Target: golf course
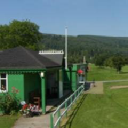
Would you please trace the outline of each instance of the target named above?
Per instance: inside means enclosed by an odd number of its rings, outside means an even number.
[[[62,125],[62,128],[127,128],[128,126],[128,120],[127,122],[128,116],[128,101],[127,103],[128,95],[128,81],[118,81],[121,80],[128,80],[128,66],[124,66],[121,73],[120,74],[115,71],[117,70],[107,67],[98,67],[94,65],[88,65],[90,66],[90,70],[88,74],[88,81],[93,81],[93,80],[97,83],[96,81],[100,81],[101,85],[102,87],[103,85],[103,94],[99,93],[98,95],[97,91],[92,93],[87,93],[83,94],[80,99],[76,106],[70,111],[68,119],[64,125]],[[115,81],[113,83],[113,80],[118,80],[117,82]],[[92,88],[95,88],[99,85],[95,85],[97,86]],[[102,81],[106,81],[107,82],[102,82]]]

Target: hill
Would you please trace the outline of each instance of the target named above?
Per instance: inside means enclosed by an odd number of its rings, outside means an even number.
[[[120,55],[127,56],[128,54],[128,37],[110,37],[104,36],[86,35],[79,35],[77,36],[68,36],[68,61],[71,62],[82,62],[82,60],[83,56],[87,56],[86,57],[89,62],[94,62],[95,58],[101,55],[103,55],[106,57],[114,55]],[[41,42],[45,48],[46,49],[64,49],[64,42],[65,40],[63,35],[45,34],[43,34],[42,37],[43,37]]]

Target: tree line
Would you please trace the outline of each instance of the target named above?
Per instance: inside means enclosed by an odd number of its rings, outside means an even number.
[[[38,45],[38,44],[41,40],[42,39],[42,35],[39,31],[39,26],[34,23],[31,22],[26,20],[24,21],[19,21],[15,20],[11,22],[10,21],[9,25],[0,25],[0,49],[3,50],[1,49],[6,49],[16,47],[20,45],[26,47],[36,50],[39,48]]]
[[[102,67],[103,66],[108,66],[116,69],[118,73],[120,73],[122,69],[123,66],[128,65],[128,57],[126,56],[117,55],[111,56],[107,58],[104,57],[106,56],[101,56],[103,55],[100,56],[96,58],[95,59],[95,65],[98,66]]]
[[[70,36],[70,34],[68,37],[68,63],[78,63],[82,62],[83,56],[86,56],[86,60],[89,62],[94,63],[99,66],[103,66],[102,65],[114,67],[113,65],[115,65],[114,62],[116,60],[120,60],[126,64],[127,64],[128,46],[128,37],[107,37],[103,36],[87,35]],[[39,30],[39,26],[36,24],[27,20],[21,21],[14,20],[7,25],[0,25],[0,50],[16,47],[20,45],[34,50],[51,49],[55,49],[59,50],[64,49],[65,40],[64,35],[48,34],[41,33]],[[117,68],[120,69],[120,67]],[[122,58],[123,60],[120,59]],[[123,65],[125,64],[120,64]]]

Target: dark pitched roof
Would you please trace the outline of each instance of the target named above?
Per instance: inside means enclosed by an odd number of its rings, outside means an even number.
[[[52,67],[61,66],[61,65],[49,59],[44,56],[39,55],[37,51],[32,51],[34,50],[27,49],[21,46],[15,48],[4,50],[5,51],[0,51],[0,69],[6,69],[4,68],[9,69],[42,69]]]
[[[60,65],[64,64],[63,63],[63,54],[41,54],[42,56],[47,58]]]

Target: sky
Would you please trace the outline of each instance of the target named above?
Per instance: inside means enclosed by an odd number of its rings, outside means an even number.
[[[128,37],[128,0],[0,0],[0,23],[1,25],[8,24],[14,20],[15,19],[20,21],[25,20],[29,20],[32,22],[36,23],[40,28],[40,32],[44,33],[55,34],[64,34],[64,30],[66,25],[68,28],[68,34],[71,35],[98,35],[113,36]]]

